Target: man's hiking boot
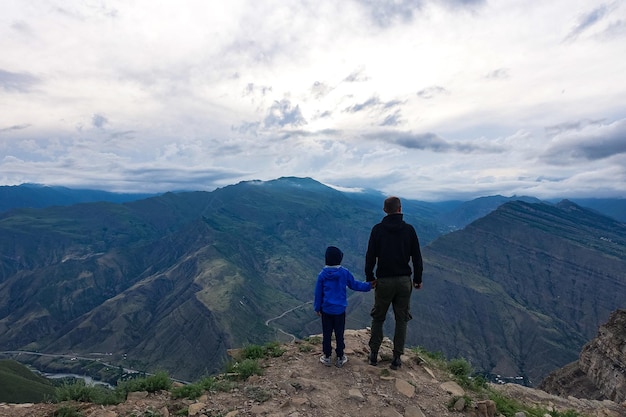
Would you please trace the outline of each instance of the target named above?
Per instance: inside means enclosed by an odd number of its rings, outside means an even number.
[[[377,366],[378,363],[377,358],[378,352],[376,351],[372,351],[369,356],[369,364],[373,366]]]
[[[390,366],[390,367],[392,370],[396,370],[400,368],[402,366],[402,362],[401,361],[400,356],[398,356],[394,355],[394,357]]]
[[[320,362],[324,365],[327,366],[331,366],[332,362],[331,361],[331,357],[328,357],[324,355],[323,354],[320,358]]]
[[[348,360],[347,356],[345,354],[340,357],[337,357],[336,362],[336,367],[341,368]]]

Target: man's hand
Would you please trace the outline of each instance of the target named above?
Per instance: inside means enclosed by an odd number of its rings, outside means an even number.
[[[414,288],[417,289],[421,289],[422,287],[422,283],[413,283]]]
[[[374,289],[375,289],[377,284],[377,280],[372,280],[374,281],[370,281],[371,285],[371,288]]]

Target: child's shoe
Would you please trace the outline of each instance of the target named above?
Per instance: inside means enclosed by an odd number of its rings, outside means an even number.
[[[341,368],[348,360],[347,356],[344,354],[343,356],[339,357],[337,357],[336,363],[336,367]]]
[[[320,358],[320,362],[326,366],[331,366],[331,357],[328,357],[323,354]]]

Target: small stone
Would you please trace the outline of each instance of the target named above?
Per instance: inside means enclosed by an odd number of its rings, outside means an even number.
[[[402,414],[401,414],[393,408],[383,408],[385,409],[381,410],[380,415],[382,417],[403,417]]]
[[[127,398],[127,400],[138,400],[147,398],[149,394],[147,391],[138,391],[136,392],[132,392],[128,393]]]
[[[404,417],[425,417],[425,416],[422,411],[418,406],[410,406],[405,409]]]
[[[366,401],[359,389],[350,389],[349,392],[349,398],[362,402]]]
[[[206,407],[205,403],[198,402],[196,403],[190,404],[188,408],[188,415],[190,416],[194,416],[200,414],[201,411]]]
[[[301,406],[309,402],[307,398],[300,397],[296,397],[298,398],[293,398],[291,399],[291,403],[296,406]]]
[[[455,410],[460,412],[461,411],[465,409],[466,403],[465,399],[462,397],[456,400],[453,407],[454,409]]]
[[[397,379],[395,383],[395,386],[398,391],[402,394],[409,398],[413,397],[415,393],[415,387],[406,381],[401,379]]]
[[[443,390],[454,396],[456,396],[461,397],[465,395],[465,392],[463,388],[459,386],[456,382],[452,381],[447,381],[449,382],[442,383],[440,386]]]

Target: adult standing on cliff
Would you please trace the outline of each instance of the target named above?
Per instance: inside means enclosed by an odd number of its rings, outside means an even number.
[[[404,349],[408,321],[412,318],[410,311],[410,299],[413,288],[418,289],[422,288],[422,278],[423,266],[418,236],[413,226],[403,220],[401,201],[398,197],[392,197],[385,199],[383,209],[386,214],[382,221],[374,226],[371,231],[366,254],[365,267],[366,281],[373,281],[372,285],[375,289],[375,299],[371,314],[372,318],[371,335],[369,343],[370,351],[369,361],[370,365],[377,365],[378,352],[383,338],[383,326],[389,306],[393,307],[395,322],[395,328],[393,340],[393,359],[390,368],[395,370],[401,367],[401,359]]]

